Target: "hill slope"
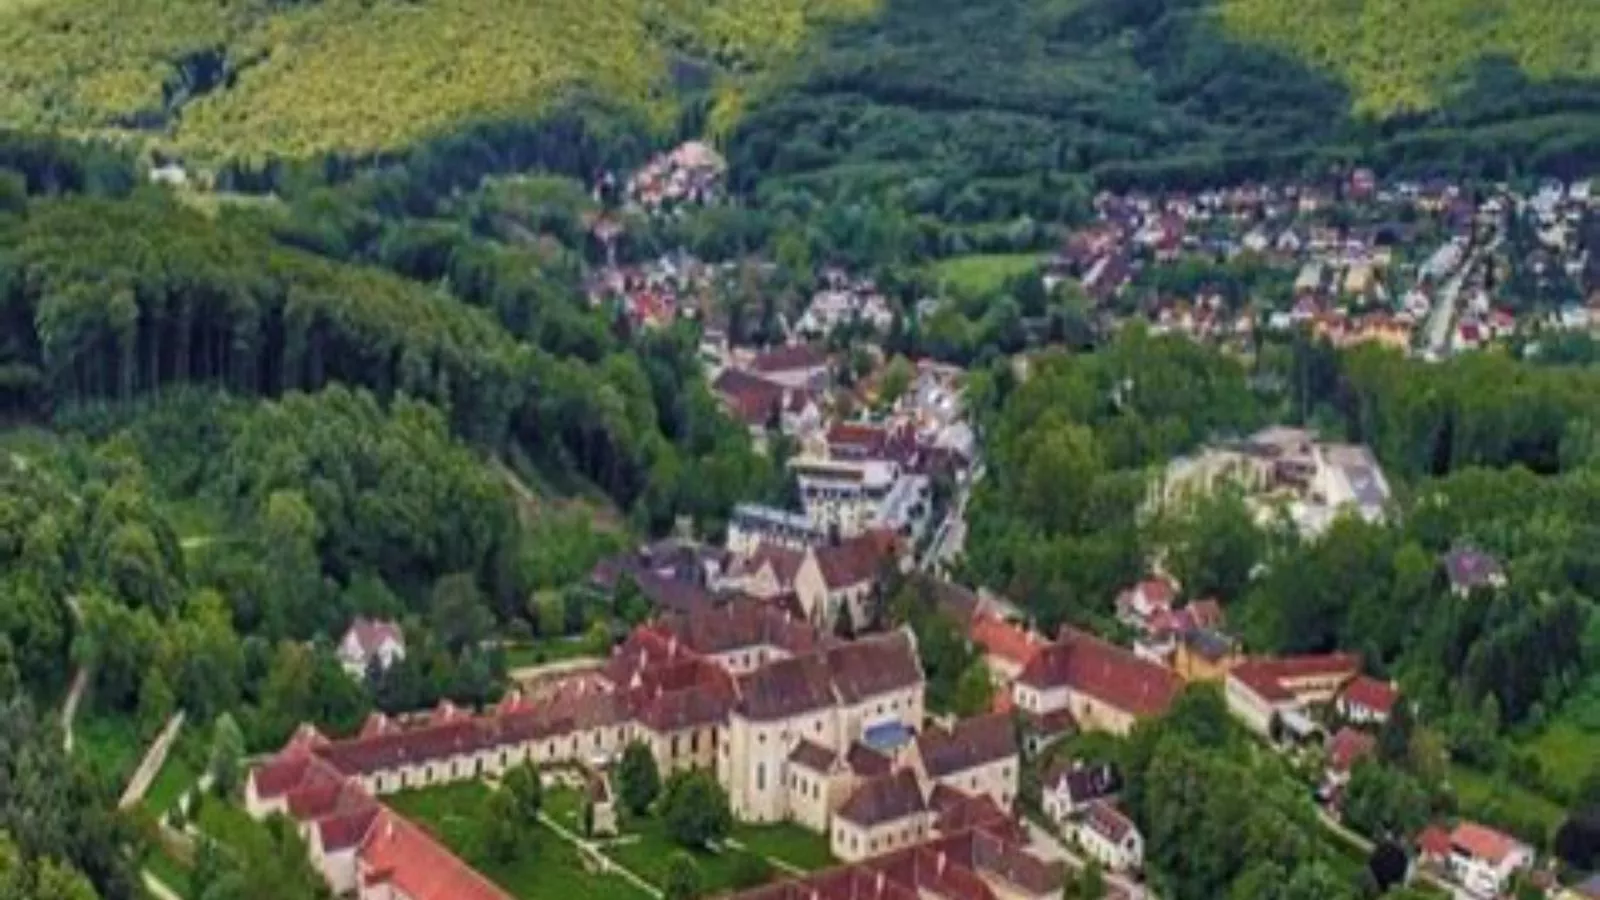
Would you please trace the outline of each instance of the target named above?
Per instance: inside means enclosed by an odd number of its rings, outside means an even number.
[[[815,23],[871,10],[873,0],[427,0],[324,0],[315,3],[286,0],[33,0],[0,2],[0,121],[73,130],[123,129],[165,136],[185,150],[236,156],[269,153],[302,157],[328,151],[367,151],[398,148],[467,120],[534,114],[562,92],[582,85],[627,105],[647,106],[662,95],[673,53],[686,53],[745,68],[761,67],[797,46]]]
[[[1600,5],[1551,0],[1307,0],[1290,4],[1275,0],[1222,0],[1221,13],[1229,33],[1245,40],[1258,40],[1274,45],[1316,66],[1334,72],[1350,86],[1360,111],[1381,114],[1434,107],[1462,84],[1476,64],[1487,59],[1507,59],[1532,78],[1600,76]]]

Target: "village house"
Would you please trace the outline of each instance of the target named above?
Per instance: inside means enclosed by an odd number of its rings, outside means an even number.
[[[1003,810],[1011,809],[1018,795],[1021,764],[1012,718],[1006,713],[993,713],[960,721],[949,729],[932,727],[916,738],[913,765],[926,782],[944,785],[971,796],[987,796]]]
[[[1171,671],[1087,633],[1065,628],[1057,642],[1042,648],[1019,675],[1013,687],[1013,701],[1035,731],[1034,740],[1036,747],[1063,733],[1063,725],[1127,735],[1137,720],[1164,713],[1181,689],[1181,679]],[[1057,717],[1062,713],[1068,717],[1065,724]]]
[[[932,822],[921,787],[914,771],[902,769],[897,772],[869,779],[861,784],[833,816],[830,837],[830,846],[834,855],[843,861],[852,862],[922,843],[927,839]]]
[[[797,551],[824,544],[828,539],[828,533],[803,514],[758,504],[741,503],[735,506],[730,516],[725,544],[727,551],[736,556],[749,556],[762,546],[775,546]]]
[[[1463,546],[1453,550],[1444,557],[1443,566],[1452,593],[1463,599],[1476,591],[1497,590],[1505,587],[1507,581],[1499,561],[1484,551],[1471,547]]]
[[[1350,652],[1277,658],[1248,658],[1232,668],[1225,679],[1225,694],[1230,712],[1256,734],[1276,738],[1275,728],[1282,728],[1299,739],[1308,739],[1317,728],[1307,714],[1310,707],[1331,702],[1344,685],[1361,672],[1360,657]]]
[[[406,646],[402,629],[396,622],[357,617],[350,625],[339,642],[337,653],[341,666],[352,678],[363,679],[371,671],[385,671],[405,658]]]
[[[1088,764],[1074,758],[1070,763],[1056,764],[1041,779],[1041,805],[1045,815],[1058,824],[1064,824],[1093,801],[1114,796],[1120,791],[1123,780],[1111,764]]]
[[[1111,871],[1121,873],[1135,871],[1143,866],[1144,844],[1142,835],[1132,821],[1109,800],[1101,799],[1089,802],[1075,822],[1073,837],[1084,853]]]
[[[1372,757],[1376,751],[1376,738],[1369,733],[1345,725],[1330,739],[1325,747],[1326,759],[1322,789],[1323,800],[1333,800],[1349,781],[1351,773],[1356,763],[1363,759]]]
[[[1499,896],[1508,889],[1516,873],[1532,865],[1536,856],[1532,848],[1501,832],[1474,822],[1461,822],[1447,834],[1437,827],[1430,826],[1418,839],[1420,861],[1440,869],[1469,892],[1479,897],[1489,898]]]
[[[791,387],[746,370],[730,367],[720,371],[711,382],[712,389],[732,417],[745,425],[758,446],[763,446],[769,430],[776,428],[784,434],[801,435],[820,426],[822,415],[814,392],[808,389]]]
[[[1009,699],[1012,684],[1038,652],[1047,643],[1041,636],[1029,629],[1013,624],[995,612],[983,611],[971,617],[967,635],[972,642],[983,650],[985,664],[997,689]]]
[[[845,609],[853,628],[863,628],[874,620],[874,598],[879,580],[888,568],[898,563],[898,542],[894,535],[880,531],[871,531],[834,543],[808,548],[794,578],[793,588],[805,617],[817,627],[832,628]]]
[[[1357,675],[1340,691],[1335,704],[1336,710],[1343,719],[1352,723],[1364,725],[1380,725],[1387,722],[1399,697],[1399,693],[1393,683],[1380,681],[1365,675]]]
[[[775,347],[754,357],[749,364],[749,370],[762,379],[793,390],[802,391],[816,391],[826,387],[829,380],[828,357],[822,350],[812,345],[800,343]]]

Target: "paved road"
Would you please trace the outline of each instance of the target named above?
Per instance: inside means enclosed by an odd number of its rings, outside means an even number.
[[[184,900],[181,897],[150,871],[146,870],[141,873],[143,882],[150,895],[157,900]]]
[[[1427,322],[1428,345],[1426,349],[1433,359],[1442,359],[1449,354],[1459,296],[1467,278],[1471,274],[1485,254],[1491,253],[1501,244],[1501,238],[1498,234],[1487,246],[1478,248],[1467,253],[1462,263],[1442,287]]]
[[[172,746],[181,730],[185,719],[185,713],[181,710],[174,714],[152,744],[126,788],[118,804],[118,809],[126,809],[136,804],[142,799],[162,767]]]
[[[63,734],[63,749],[66,754],[71,754],[75,744],[75,719],[89,681],[90,673],[88,665],[79,667],[73,676],[70,687],[61,712],[61,722]],[[76,596],[67,598],[66,602],[75,625],[82,626],[82,611]]]

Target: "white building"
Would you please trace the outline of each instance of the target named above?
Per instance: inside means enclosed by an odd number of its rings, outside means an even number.
[[[1131,820],[1107,800],[1096,800],[1087,805],[1076,825],[1074,835],[1083,852],[1109,870],[1120,873],[1138,870],[1143,865],[1144,851],[1142,835]]]
[[[406,648],[403,632],[399,625],[391,621],[355,618],[339,642],[337,653],[342,666],[352,678],[363,679],[375,664],[379,671],[384,671],[405,658]]]

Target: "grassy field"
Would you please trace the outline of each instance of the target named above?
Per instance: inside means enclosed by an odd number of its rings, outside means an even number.
[[[669,61],[676,52],[689,52],[750,70],[768,65],[799,47],[815,23],[869,12],[875,0],[421,0],[410,2],[338,0],[299,4],[257,0],[223,3],[201,0],[0,0],[0,122],[73,131],[119,130],[161,135],[181,149],[205,154],[306,156],[329,150],[362,151],[400,147],[468,120],[532,114],[574,87],[584,86],[642,110],[671,114],[663,104]]]
[[[1533,78],[1600,75],[1600,5],[1557,0],[1304,0],[1292,4],[1276,0],[1221,0],[1224,27],[1236,37],[1268,43],[1337,75],[1350,87],[1359,111],[1384,113],[1435,106],[1478,60],[1496,57],[1511,60]]]
[[[1565,818],[1565,812],[1559,804],[1512,783],[1503,776],[1487,774],[1458,765],[1451,768],[1450,780],[1457,793],[1463,815],[1483,819],[1493,824],[1497,814],[1502,812],[1517,822],[1539,822],[1547,839]]]
[[[787,823],[768,826],[737,825],[731,837],[750,851],[808,871],[813,871],[833,866],[836,862],[830,851],[827,838],[796,825]]]
[[[75,753],[87,760],[92,770],[119,785],[124,784],[137,766],[145,745],[133,720],[129,717],[104,715],[87,708],[88,702],[86,697],[86,708],[80,710],[75,726]]]
[[[569,660],[589,655],[592,648],[583,635],[571,638],[544,639],[523,643],[506,645],[506,665],[513,669]]]
[[[430,831],[458,855],[507,891],[525,900],[546,900],[550,898],[583,898],[589,900],[648,900],[648,896],[621,877],[589,871],[577,849],[548,829],[543,829],[516,860],[504,864],[483,853],[482,818],[488,787],[470,782],[399,794],[385,799],[393,808]],[[559,819],[560,815],[553,810],[551,815]]]
[[[1539,758],[1547,778],[1569,791],[1576,792],[1586,774],[1596,765],[1597,746],[1600,746],[1600,736],[1584,730],[1578,725],[1558,719],[1533,738],[1519,743],[1519,747],[1531,751]]]
[[[956,292],[969,295],[980,294],[998,289],[1011,277],[1030,271],[1042,261],[1042,255],[1034,253],[1013,254],[979,254],[954,257],[942,260],[934,265],[934,275],[943,285]]]

